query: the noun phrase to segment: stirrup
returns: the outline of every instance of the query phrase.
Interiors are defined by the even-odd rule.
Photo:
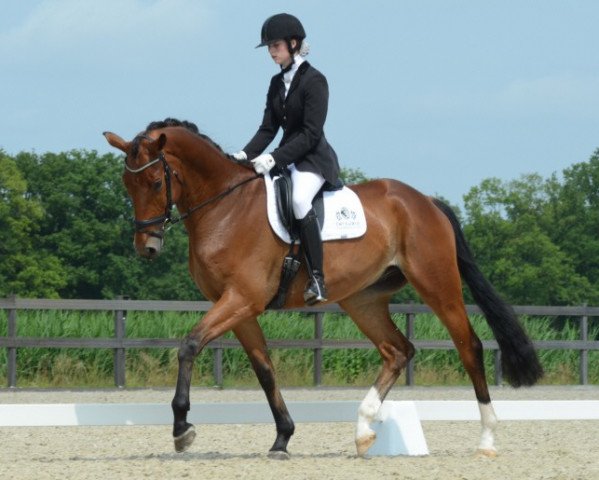
[[[324,283],[324,279],[313,276],[309,281],[309,282],[304,293],[304,300],[307,305],[311,306],[321,302],[326,302],[327,300],[326,295],[327,297],[326,289]]]

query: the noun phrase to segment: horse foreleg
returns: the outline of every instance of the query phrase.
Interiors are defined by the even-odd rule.
[[[376,440],[376,435],[370,425],[374,420],[386,396],[407,364],[414,354],[414,348],[411,342],[400,332],[391,319],[388,308],[388,296],[372,296],[366,292],[358,297],[344,301],[341,305],[348,313],[362,332],[373,342],[382,357],[383,363],[382,369],[374,384],[360,405],[358,412],[355,441],[358,456],[364,456]]]
[[[196,435],[194,426],[187,422],[187,415],[190,408],[190,389],[193,364],[196,357],[208,343],[234,328],[245,320],[254,320],[261,309],[248,303],[246,299],[231,292],[227,292],[195,327],[184,341],[178,352],[179,367],[175,395],[171,403],[174,416],[173,431],[175,450],[181,452],[187,450],[194,440]]]
[[[175,395],[171,403],[174,416],[173,434],[175,449],[178,452],[182,452],[188,449],[193,442],[196,435],[194,426],[187,422],[187,414],[190,408],[190,396],[189,396],[192,372],[194,360],[199,352],[198,343],[194,340],[188,337],[184,341],[178,352],[178,359],[179,365],[176,389]]]
[[[277,436],[275,441],[268,454],[269,458],[280,459],[289,459],[287,448],[288,443],[294,432],[295,427],[276,382],[274,369],[268,353],[263,333],[257,321],[253,320],[242,324],[233,330],[246,352],[260,384],[263,389],[275,420]]]

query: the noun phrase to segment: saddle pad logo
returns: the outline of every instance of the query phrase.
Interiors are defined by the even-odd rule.
[[[336,211],[336,226],[341,229],[346,228],[354,228],[357,224],[357,213],[353,210],[350,209],[343,205],[339,210]]]

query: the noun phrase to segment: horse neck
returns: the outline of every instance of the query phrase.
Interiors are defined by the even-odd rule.
[[[251,177],[254,172],[239,165],[227,158],[225,154],[210,142],[193,134],[185,132],[178,137],[168,149],[180,160],[184,170],[183,193],[179,206],[187,210],[217,195],[246,178]]]

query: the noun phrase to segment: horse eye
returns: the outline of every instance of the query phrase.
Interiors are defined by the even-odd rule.
[[[159,191],[161,189],[162,185],[162,180],[160,179],[153,182],[153,186],[152,186],[155,191]]]

